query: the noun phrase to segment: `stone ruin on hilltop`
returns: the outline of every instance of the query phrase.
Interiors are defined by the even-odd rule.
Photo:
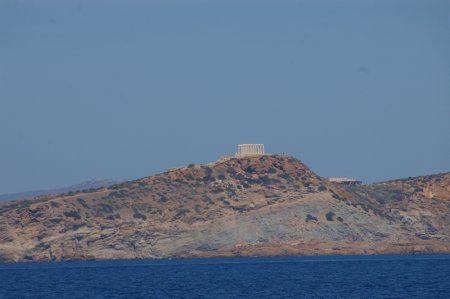
[[[264,144],[238,144],[238,149],[235,155],[235,157],[239,158],[244,157],[258,155],[265,155],[265,153]]]

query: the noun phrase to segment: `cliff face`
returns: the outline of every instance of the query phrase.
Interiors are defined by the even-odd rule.
[[[285,155],[268,155],[218,161],[212,164],[174,169],[162,174],[90,192],[43,197],[28,201],[0,204],[0,261],[35,261],[85,259],[109,259],[259,255],[314,254],[362,254],[387,253],[450,252],[450,173],[360,186],[344,186],[331,183],[315,174],[299,160]]]

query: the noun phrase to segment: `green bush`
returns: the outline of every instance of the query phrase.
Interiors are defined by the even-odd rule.
[[[326,215],[326,219],[329,221],[333,221],[334,219],[332,218],[336,215],[331,211],[329,211]]]
[[[320,185],[318,188],[319,191],[326,191],[327,189],[324,185]]]

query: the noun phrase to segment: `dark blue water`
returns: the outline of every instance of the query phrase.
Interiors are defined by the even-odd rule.
[[[0,265],[0,298],[450,298],[450,255],[430,255],[424,256],[331,257],[301,257],[255,258],[163,260],[154,261],[150,260],[132,261],[7,264]]]

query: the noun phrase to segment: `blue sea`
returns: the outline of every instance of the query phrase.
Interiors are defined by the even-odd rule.
[[[0,298],[450,298],[450,255],[416,255],[414,256],[363,256],[275,257],[154,260],[122,261],[102,261],[43,263],[0,264]]]

